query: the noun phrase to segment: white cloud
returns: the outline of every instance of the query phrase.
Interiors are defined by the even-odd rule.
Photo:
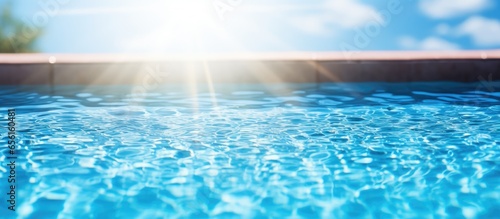
[[[427,15],[432,18],[442,19],[443,18],[450,18],[468,14],[478,12],[487,8],[491,4],[490,0],[421,0],[419,6],[422,11]]]
[[[293,19],[293,24],[304,32],[312,34],[329,34],[336,28],[352,29],[363,25],[370,21],[375,21],[382,22],[382,17],[375,8],[369,5],[362,3],[357,0],[327,0],[319,11],[312,15],[301,16],[296,19]]]
[[[461,36],[465,35],[471,37],[476,45],[481,46],[495,46],[500,45],[500,21],[498,20],[490,19],[479,16],[473,16],[468,19],[461,24],[456,28],[456,34]]]
[[[57,15],[89,15],[100,14],[121,13],[129,13],[134,12],[151,10],[153,8],[149,7],[149,8],[144,7],[140,8],[136,7],[125,7],[109,8],[103,7],[101,8],[88,8],[68,9],[64,9],[60,11],[58,11]]]
[[[293,21],[294,25],[301,29],[303,31],[310,34],[317,35],[326,35],[330,33],[331,29],[328,24],[324,21],[328,19],[326,19],[321,16],[315,15],[317,16],[313,15],[311,16],[307,16],[301,17]]]
[[[436,28],[436,32],[441,35],[449,35],[452,31],[453,28],[451,27],[447,24],[439,24]]]
[[[343,27],[347,28],[351,28],[360,26],[371,20],[381,20],[381,16],[374,7],[367,5],[362,3],[357,0],[330,0],[326,2],[326,13],[328,13],[331,20],[327,22],[331,22]]]
[[[401,47],[405,49],[414,50],[459,50],[460,46],[456,44],[452,43],[440,38],[434,37],[429,37],[421,41],[418,40],[412,37],[404,36],[406,37],[401,37],[398,42]]]

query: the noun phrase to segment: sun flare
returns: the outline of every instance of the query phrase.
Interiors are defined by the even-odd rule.
[[[209,4],[205,3],[204,1],[188,0],[184,0],[182,1],[167,1],[158,6],[157,10],[162,10],[156,31],[155,32],[157,38],[175,46],[181,44],[195,44],[208,33],[212,33],[217,27],[217,23],[215,19],[216,18]]]
[[[138,13],[134,22],[144,24],[142,31],[134,32],[129,37],[125,37],[117,42],[118,46],[125,50],[132,51],[142,51],[147,53],[164,54],[171,54],[176,53],[189,54],[208,53],[226,50],[235,51],[246,51],[247,44],[241,42],[242,37],[253,38],[251,33],[258,32],[262,39],[264,35],[260,29],[255,27],[255,22],[245,11],[241,4],[237,3],[240,0],[217,0],[213,1],[191,0],[176,1],[170,0],[159,3],[146,5],[141,9],[137,9]],[[250,34],[243,34],[247,32]]]
[[[189,0],[185,0],[183,1],[170,1],[165,4],[166,11],[165,15],[166,19],[165,19],[169,25],[167,26],[166,31],[175,31],[176,34],[185,37],[193,37],[203,33],[203,31],[214,26],[215,25],[213,13],[210,11],[211,9],[209,4],[206,4],[201,1]]]

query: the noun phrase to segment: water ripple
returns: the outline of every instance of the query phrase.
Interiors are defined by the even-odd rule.
[[[415,83],[405,84],[362,83],[352,84],[293,85],[273,88],[254,85],[245,85],[236,89],[221,89],[213,95],[202,89],[194,96],[180,88],[159,89],[139,97],[129,94],[130,87],[55,87],[54,93],[40,88],[1,87],[2,103],[1,111],[16,107],[19,132],[19,218],[73,218],[84,214],[97,218],[108,218],[111,214],[117,218],[338,218],[398,218],[415,217],[483,218],[494,217],[500,207],[500,140],[500,110],[498,93],[479,90],[477,84],[452,84]],[[6,177],[6,169],[0,166],[0,177]],[[0,160],[6,161],[4,149]],[[0,185],[4,189],[6,180],[1,180]]]

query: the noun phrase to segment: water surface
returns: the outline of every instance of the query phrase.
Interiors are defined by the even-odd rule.
[[[16,108],[16,126],[18,130],[17,203],[15,215],[8,211],[5,203],[1,204],[0,214],[13,218],[276,218],[494,218],[500,211],[500,84],[440,83],[385,83],[252,85],[216,85],[214,94],[200,86],[196,91],[171,85],[151,90],[144,94],[134,94],[129,86],[0,87],[0,109],[2,126],[7,127],[7,109]],[[7,147],[1,147],[0,192],[5,195],[7,189]],[[0,135],[6,143],[8,133],[5,127]]]

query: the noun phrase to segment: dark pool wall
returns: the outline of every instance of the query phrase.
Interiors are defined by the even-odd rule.
[[[198,61],[127,62],[71,63],[0,63],[0,85],[31,85],[98,84],[102,85],[111,84],[119,84],[158,83],[311,83],[334,82],[364,82],[368,81],[379,82],[443,81],[469,82],[486,81],[500,81],[500,59],[473,59],[453,60],[440,59],[438,60],[360,60],[352,61],[330,60],[222,60],[202,62]]]

